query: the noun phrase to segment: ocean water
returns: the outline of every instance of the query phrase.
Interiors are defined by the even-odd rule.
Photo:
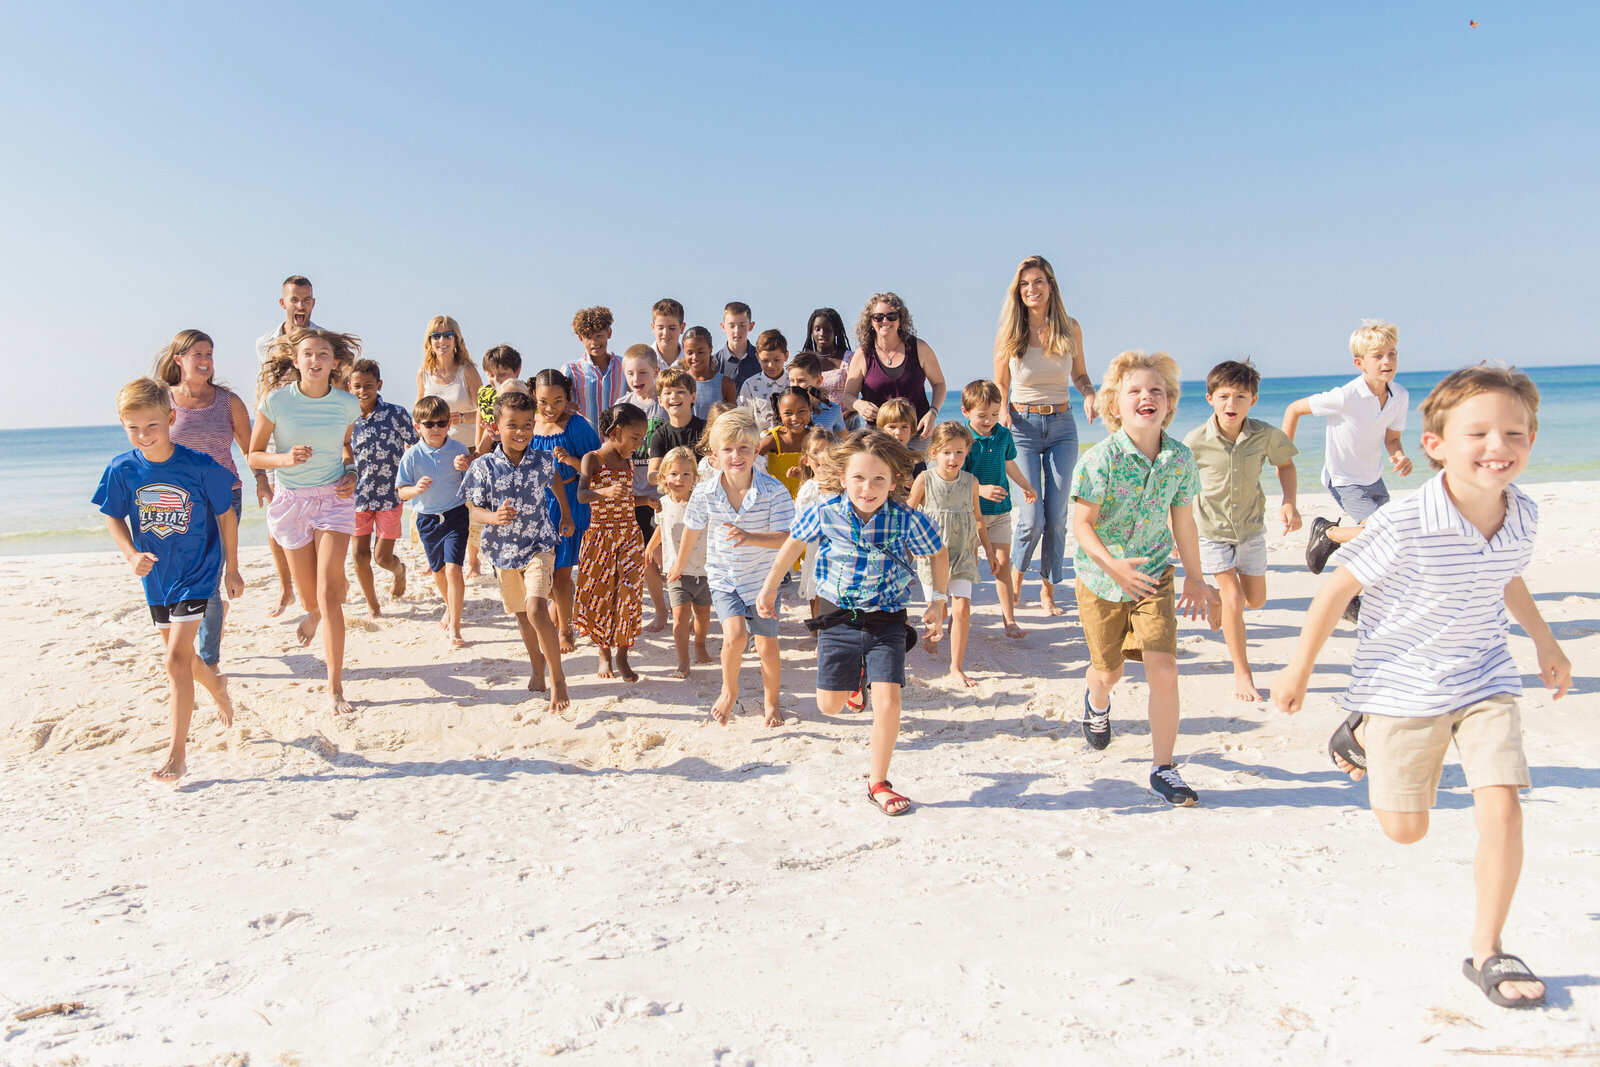
[[[107,461],[130,448],[118,425],[73,428],[0,430],[0,490],[14,504],[0,513],[0,556],[114,549],[100,514],[90,501]],[[1600,454],[1588,432],[1590,422],[1600,418],[1600,365],[1534,368],[1527,371],[1541,390],[1540,427],[1529,468],[1519,480],[1525,483],[1600,479]],[[1267,379],[1251,416],[1277,424],[1293,400],[1345,383],[1351,375]],[[1299,424],[1297,468],[1302,491],[1318,491],[1324,430],[1320,419],[1306,418]],[[1186,382],[1170,433],[1180,438],[1210,416],[1202,382]],[[1391,491],[1415,488],[1431,474],[1420,446],[1420,417],[1414,410],[1403,438],[1417,469],[1409,478],[1385,477]],[[241,545],[266,545],[265,513],[254,505],[253,480],[247,477]],[[1413,409],[1446,372],[1400,373],[1398,381],[1410,391]],[[1101,421],[1085,427],[1080,406],[1077,410],[1080,438],[1085,447],[1105,437]],[[959,420],[959,387],[952,388],[940,416]],[[1262,477],[1272,503],[1276,489],[1276,474],[1269,467]],[[235,463],[244,471],[243,459],[235,452]]]

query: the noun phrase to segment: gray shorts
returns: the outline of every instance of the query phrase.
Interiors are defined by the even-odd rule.
[[[1267,572],[1267,551],[1264,532],[1240,543],[1213,540],[1203,537],[1198,538],[1203,572],[1213,576],[1233,569],[1244,576],[1264,576]]]
[[[689,605],[708,607],[713,603],[707,577],[703,575],[698,576],[684,575],[677,581],[667,583],[666,588],[669,606],[673,608]]]
[[[1326,486],[1345,516],[1357,523],[1362,523],[1390,500],[1390,495],[1381,479],[1368,485],[1352,485],[1330,484]]]

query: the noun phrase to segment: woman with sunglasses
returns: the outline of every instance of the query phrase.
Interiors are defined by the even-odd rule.
[[[876,418],[878,407],[891,398],[903,398],[911,404],[917,419],[910,447],[919,452],[924,452],[946,394],[946,383],[933,348],[916,336],[912,319],[902,300],[892,292],[874,294],[867,302],[856,322],[857,347],[850,361],[843,396],[844,407],[855,412],[870,426]]]
[[[450,411],[451,425],[448,436],[467,447],[469,461],[475,457],[477,409],[476,399],[483,383],[479,370],[471,361],[458,324],[452,317],[440,315],[429,320],[425,336],[422,365],[417,374],[418,400],[426,396],[436,396],[444,400]],[[475,578],[482,574],[478,548],[478,536],[482,526],[474,525],[469,541],[465,578]]]

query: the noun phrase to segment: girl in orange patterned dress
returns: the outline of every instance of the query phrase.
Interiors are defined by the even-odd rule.
[[[642,584],[645,566],[644,545],[636,517],[634,490],[632,456],[644,439],[648,425],[644,412],[630,403],[620,403],[601,412],[598,428],[603,439],[600,448],[582,458],[579,474],[578,501],[591,505],[591,519],[579,555],[574,626],[598,645],[598,677],[613,678],[618,671],[626,682],[639,680],[628,661],[627,652],[642,628]],[[611,650],[616,651],[615,669]]]

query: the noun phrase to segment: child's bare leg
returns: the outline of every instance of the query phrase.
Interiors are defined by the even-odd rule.
[[[1010,570],[1010,583],[1014,599],[1014,608],[1021,608],[1026,606],[1027,602],[1024,590],[1024,582],[1025,576],[1024,572],[1013,567]]]
[[[316,558],[318,574],[317,597],[323,623],[323,639],[326,659],[330,702],[334,714],[345,714],[354,710],[343,694],[342,676],[345,629],[343,605],[347,589],[345,563],[349,534],[317,530],[312,543],[320,548]]]
[[[951,630],[951,675],[965,687],[972,687],[975,683],[964,671],[964,660],[970,632],[971,600],[966,597],[952,597],[950,601],[953,615]]]
[[[1086,670],[1086,677],[1091,705],[1096,708],[1108,708],[1111,693],[1115,685],[1121,678],[1125,669],[1121,666],[1112,671],[1102,671],[1091,665]]]
[[[596,673],[598,678],[607,679],[615,677],[611,647],[597,644],[598,659]]]
[[[1330,540],[1338,544],[1344,544],[1348,543],[1361,533],[1365,523],[1348,525],[1338,525],[1330,527],[1325,531]]]
[[[464,578],[478,578],[482,575],[479,543],[480,539],[480,531],[469,527],[466,560],[467,566]]]
[[[701,605],[693,605],[695,644],[695,662],[699,664],[710,664],[714,661],[707,644],[709,632],[710,612],[709,606]]]
[[[874,715],[870,739],[869,770],[868,780],[870,784],[888,780],[889,765],[898,736],[901,711],[901,688],[897,683],[875,682],[870,685]],[[893,803],[889,807],[897,811],[906,805]]]
[[[819,712],[825,715],[837,715],[843,710],[851,693],[840,691],[819,690],[816,693],[816,699]]]
[[[269,611],[269,617],[277,618],[295,601],[295,592],[293,582],[293,574],[286,551],[278,542],[269,536],[269,542],[280,587],[279,601],[276,606]]]
[[[366,601],[369,615],[375,617],[381,616],[381,610],[377,596],[371,564],[372,560],[371,543],[372,533],[354,536],[352,544],[352,561],[358,584]]]
[[[1474,860],[1474,875],[1476,890],[1476,913],[1471,943],[1474,966],[1480,969],[1488,957],[1503,950],[1501,936],[1519,879],[1524,853],[1522,815],[1517,788],[1513,786],[1490,786],[1473,790],[1475,819],[1479,833],[1479,841]],[[1508,999],[1537,998],[1545,993],[1544,983],[1537,981],[1506,981],[1499,984],[1499,993]]]
[[[1249,663],[1244,616],[1246,595],[1237,570],[1232,569],[1213,575],[1221,596],[1221,626],[1233,667],[1236,699],[1253,702],[1262,700],[1262,696],[1254,684],[1252,671]]]
[[[292,572],[295,591],[306,615],[297,626],[297,640],[302,647],[308,647],[315,635],[322,618],[318,594],[319,582],[314,533],[313,540],[298,548],[288,551],[289,566]]]
[[[776,636],[756,636],[755,643],[760,662],[760,669],[763,687],[764,726],[781,726],[783,722],[779,701],[781,662],[779,640]]]
[[[994,553],[997,565],[994,574],[1001,610],[1005,635],[1014,638],[1024,637],[1025,633],[1017,623],[1015,618],[1016,594],[1012,586],[1012,576],[1014,572],[1010,566],[1010,545],[994,545]]]
[[[536,634],[543,661],[549,672],[551,695],[549,710],[553,713],[565,712],[571,704],[561,659],[562,650],[550,612],[550,602],[543,598],[530,597],[527,602],[527,616]]]
[[[446,606],[450,644],[454,647],[461,647],[466,644],[462,632],[462,619],[465,591],[465,579],[461,565],[448,562],[443,569],[444,575]]]
[[[747,622],[742,615],[722,620],[722,644],[721,651],[722,689],[711,709],[712,716],[719,724],[726,725],[736,704],[739,690],[739,675],[742,657],[748,638]]]
[[[675,674],[680,678],[688,678],[691,669],[689,656],[690,638],[693,627],[693,609],[691,604],[682,604],[672,608],[674,644],[676,648],[678,664]]]
[[[193,677],[209,694],[217,707],[219,723],[225,727],[232,727],[234,709],[227,686],[227,678],[213,666],[206,663],[196,655],[193,661]]]
[[[391,589],[391,597],[397,599],[403,597],[406,586],[406,569],[404,564],[396,555],[394,550],[395,539],[376,537],[372,560],[376,565],[388,571],[393,577]]]
[[[572,627],[575,588],[571,567],[555,570],[552,586],[552,596],[550,600],[560,641],[560,647],[563,654],[574,652],[576,648]]]
[[[1064,615],[1066,611],[1065,607],[1057,605],[1055,601],[1053,584],[1047,581],[1041,581],[1041,606],[1047,616],[1058,617]]]
[[[547,689],[544,660],[539,645],[539,640],[536,630],[531,621],[533,617],[528,610],[515,613],[514,617],[516,621],[521,639],[528,654],[530,665],[530,677],[527,688],[531,692],[541,692]]]
[[[628,661],[628,647],[618,646],[616,650],[616,668],[618,673],[623,680],[630,683],[638,681],[639,676]]]
[[[153,780],[169,784],[174,783],[186,773],[186,743],[194,708],[193,643],[199,620],[173,624],[160,633],[165,646],[164,665],[169,681],[169,712],[171,736],[168,754],[162,766],[150,775]]]
[[[653,616],[649,624],[643,630],[647,633],[658,633],[666,628],[669,611],[662,572],[654,559],[647,556],[644,575],[645,583],[653,609]]]
[[[1144,668],[1149,691],[1148,713],[1151,731],[1153,763],[1157,766],[1172,764],[1179,723],[1179,689],[1175,654],[1144,651]]]

